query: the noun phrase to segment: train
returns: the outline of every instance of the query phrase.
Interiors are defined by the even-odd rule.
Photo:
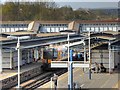
[[[48,48],[43,50],[43,59],[42,60],[43,64],[41,68],[44,70],[52,68],[49,66],[51,65],[51,61],[62,61],[60,60],[65,61],[68,59],[68,52],[67,48],[62,48],[64,47],[60,48],[62,47],[56,47],[58,48],[55,47],[53,48]],[[84,57],[83,53],[79,53],[76,51],[74,51],[73,56],[73,61],[84,61],[84,58],[83,55]]]

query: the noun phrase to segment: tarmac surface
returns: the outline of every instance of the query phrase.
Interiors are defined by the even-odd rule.
[[[112,89],[116,90],[120,90],[120,73],[118,71],[120,68],[114,71],[112,74],[108,73],[92,73],[92,79],[90,80],[88,76],[89,75],[88,72],[84,71],[86,72],[83,72],[83,69],[79,68],[74,68],[73,71],[73,83],[74,81],[77,85],[76,87],[80,88],[80,87],[84,89],[88,89],[92,90],[89,88],[93,88],[94,90],[98,89],[102,90],[100,89],[114,90]],[[68,85],[68,73],[66,73],[62,74],[62,75],[58,77],[58,83],[57,88],[66,88],[68,87],[67,83]],[[50,90],[50,88],[54,88],[54,84],[52,81],[52,84],[50,80],[49,82],[39,87],[39,89],[42,88],[40,89],[45,88],[49,88]],[[55,89],[52,89],[53,90]]]

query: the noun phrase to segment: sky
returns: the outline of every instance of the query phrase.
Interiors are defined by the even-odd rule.
[[[56,2],[59,7],[65,6],[66,5],[70,5],[73,9],[84,8],[118,8],[119,4],[118,6],[118,2],[120,2],[120,0],[98,0],[100,1],[96,0],[37,0],[40,1],[52,1]],[[25,2],[30,1],[28,2],[33,1],[33,2],[36,0],[0,0],[2,4],[3,3],[6,1],[20,1]]]
[[[72,8],[76,9],[81,8],[118,8],[118,2],[57,2],[61,8],[61,6],[70,5]]]
[[[118,4],[120,4],[119,1],[120,3],[120,0],[55,0],[56,2],[57,3],[58,3],[60,7],[65,5],[69,5],[75,9],[82,8],[118,8],[119,5]]]

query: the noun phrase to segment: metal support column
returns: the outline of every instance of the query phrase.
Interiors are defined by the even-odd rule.
[[[0,73],[2,73],[2,46],[0,46]]]
[[[94,28],[94,32],[96,32],[95,26]]]
[[[69,75],[70,86],[70,90],[73,90],[73,73],[72,64],[73,56],[72,58],[73,54],[73,50],[70,50],[70,61],[69,65],[70,63],[69,67],[70,65],[70,70],[69,74],[70,76]]]
[[[19,37],[11,36],[6,37],[12,39],[17,39],[18,40],[17,43],[16,49],[18,52],[18,90],[20,89],[20,58],[21,60],[20,55],[20,39],[27,39],[31,37],[29,36],[25,36]]]
[[[104,25],[103,28],[103,32],[105,28],[105,27]]]
[[[70,64],[69,63],[69,32],[68,35],[67,39],[68,43],[68,88],[70,88],[70,84],[69,77],[69,70],[70,72],[69,68]]]
[[[88,34],[89,38],[89,65],[90,63],[89,72],[89,79],[91,79],[91,59],[90,54],[91,50],[90,45],[90,29],[89,31],[89,36]]]
[[[14,68],[13,67],[13,63],[12,56],[12,49],[10,49],[10,69]]]
[[[38,57],[38,47],[35,47],[34,50],[34,55],[35,63],[37,61]]]
[[[109,73],[111,73],[111,42],[109,40],[108,50],[109,48]]]
[[[85,40],[83,44],[84,44],[84,64],[86,61],[86,49]]]
[[[18,36],[18,38],[17,47],[16,47],[18,51],[18,90],[20,89],[20,41]]]
[[[84,46],[84,64],[86,61],[86,49],[85,40],[83,44]],[[84,72],[86,68],[83,68],[83,70]]]

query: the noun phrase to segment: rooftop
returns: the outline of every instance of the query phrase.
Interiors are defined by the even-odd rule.
[[[120,20],[78,20],[75,22],[82,23],[116,23],[120,22]],[[42,24],[67,24],[71,22],[72,21],[35,21]],[[2,24],[28,24],[32,21],[2,21]]]

